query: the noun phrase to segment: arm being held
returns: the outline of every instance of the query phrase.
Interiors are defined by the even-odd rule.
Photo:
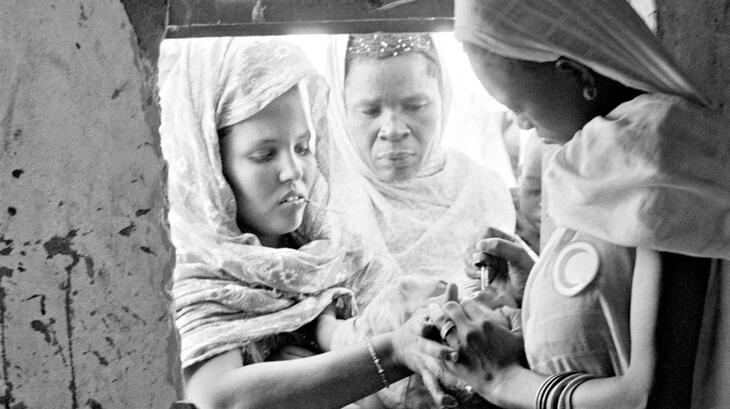
[[[538,390],[547,377],[531,371],[520,364],[519,357],[514,348],[516,337],[503,327],[494,323],[489,314],[477,313],[455,303],[449,303],[444,306],[444,312],[456,325],[456,335],[449,338],[450,345],[458,347],[463,360],[454,365],[446,364],[448,368],[471,384],[486,399],[504,408],[533,408]],[[633,352],[627,372],[622,376],[589,380],[576,389],[572,401],[575,408],[645,408],[655,382],[657,365],[656,338],[657,316],[661,290],[660,279],[661,265],[658,253],[644,249],[638,249],[632,286],[631,323],[631,348]]]

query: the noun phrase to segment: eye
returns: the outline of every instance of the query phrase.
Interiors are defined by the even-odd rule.
[[[409,111],[413,111],[416,112],[421,110],[427,107],[430,104],[426,101],[420,101],[418,102],[408,103],[404,105],[404,108]]]
[[[366,116],[373,117],[379,115],[381,111],[380,107],[376,106],[372,106],[368,107],[365,107],[360,110],[361,113]]]
[[[249,155],[250,160],[256,163],[264,163],[268,162],[274,158],[275,154],[275,149],[263,149],[254,152]]]
[[[306,141],[308,142],[297,144],[295,147],[295,151],[298,155],[305,156],[310,154],[311,150],[309,145],[309,141]]]

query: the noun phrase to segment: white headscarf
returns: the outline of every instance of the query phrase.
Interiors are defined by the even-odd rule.
[[[163,154],[168,163],[168,189],[171,238],[176,250],[172,295],[176,311],[176,325],[180,333],[182,366],[186,367],[231,349],[237,348],[279,333],[293,331],[315,318],[334,299],[351,300],[353,293],[365,304],[387,279],[376,262],[368,264],[361,242],[332,223],[320,212],[307,206],[302,226],[292,235],[302,248],[296,249],[263,247],[255,235],[241,232],[236,224],[236,205],[233,192],[223,176],[219,147],[218,129],[245,120],[293,87],[298,86],[312,137],[317,139],[318,150],[327,151],[325,110],[327,87],[298,48],[282,41],[243,38],[188,39],[174,52],[179,53],[160,90],[162,113],[160,130]],[[311,199],[324,201],[326,182],[318,171]]]
[[[333,142],[331,146],[331,208],[342,215],[352,230],[360,234],[376,249],[393,257],[405,274],[424,274],[452,281],[464,281],[465,257],[472,251],[471,246],[479,233],[483,233],[485,226],[491,225],[508,232],[514,231],[515,213],[508,190],[498,176],[478,166],[462,154],[446,151],[440,146],[451,99],[450,88],[445,65],[441,62],[442,129],[425,149],[424,164],[417,175],[406,181],[382,182],[359,155],[348,127],[344,98],[345,62],[348,36],[336,36],[330,44],[330,80],[332,88],[329,110]]]
[[[661,92],[679,95],[703,104],[706,100],[679,71],[648,27],[626,0],[455,0],[455,35],[460,41],[474,44],[491,52],[505,57],[536,62],[554,61],[563,56],[574,60],[605,76],[633,88],[650,92]]]

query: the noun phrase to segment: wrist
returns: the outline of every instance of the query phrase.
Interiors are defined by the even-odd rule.
[[[519,373],[526,369],[514,363],[503,366],[491,374],[478,389],[478,392],[486,399],[496,404],[500,407],[508,408],[511,402],[505,399],[510,393],[510,387],[515,385],[519,378]]]
[[[387,380],[391,384],[411,374],[411,372],[405,364],[399,354],[393,338],[393,332],[372,337],[370,341],[382,363],[386,373]]]
[[[333,335],[337,328],[341,322],[333,316],[329,315],[321,315],[317,321],[316,330],[317,341],[320,347],[323,351],[327,351],[331,350],[331,343]]]

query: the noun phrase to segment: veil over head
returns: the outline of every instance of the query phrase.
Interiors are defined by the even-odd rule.
[[[327,152],[326,100],[328,87],[298,48],[280,40],[252,38],[188,39],[176,44],[174,63],[161,84],[161,145],[168,167],[169,222],[176,255],[172,293],[181,345],[182,366],[186,367],[231,349],[244,347],[273,335],[297,329],[313,319],[336,298],[355,309],[354,297],[364,305],[387,279],[378,263],[369,261],[361,242],[341,229],[318,207],[306,206],[303,224],[292,235],[300,249],[263,247],[255,234],[240,231],[236,223],[236,205],[234,195],[222,172],[218,130],[247,119],[293,87],[298,87],[312,137],[317,139],[317,152]],[[327,163],[321,160],[310,199],[326,203]]]

